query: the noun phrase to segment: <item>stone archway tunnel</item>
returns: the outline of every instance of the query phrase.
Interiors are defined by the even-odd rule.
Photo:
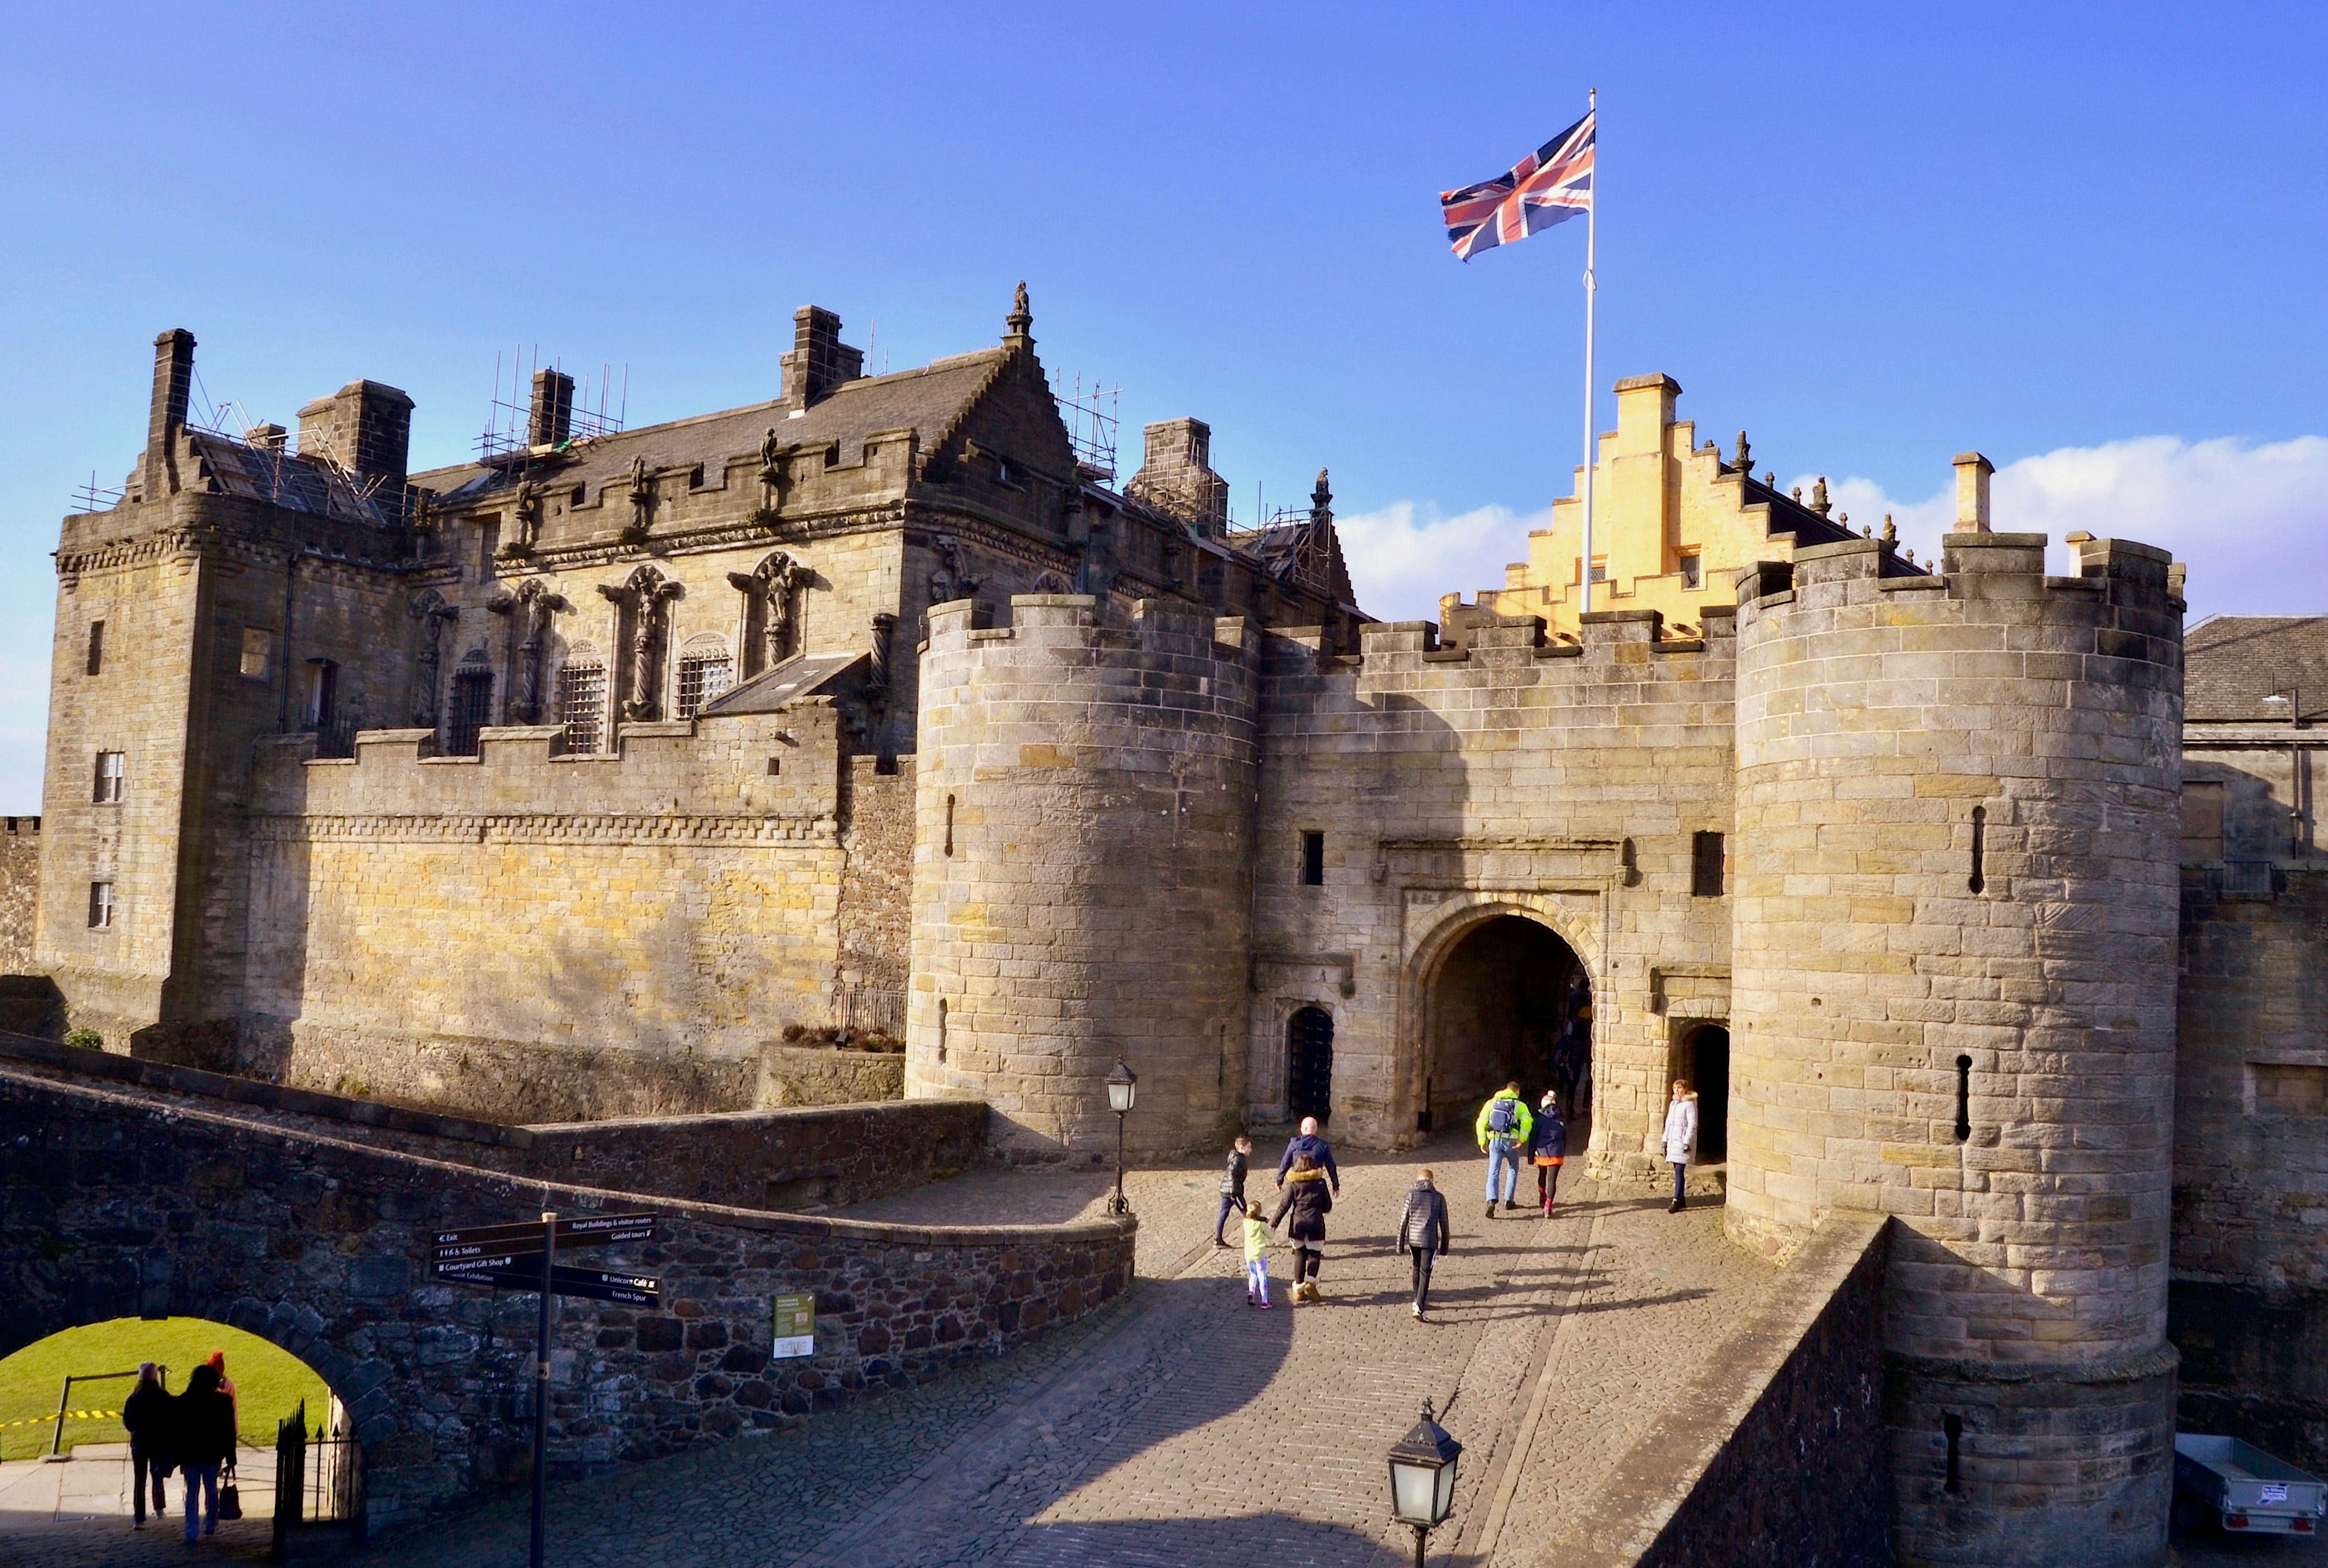
[[[566,1470],[646,1457],[792,1421],[860,1393],[927,1378],[953,1362],[991,1355],[1112,1299],[1131,1283],[1133,1233],[1130,1221],[980,1228],[881,1225],[554,1180],[484,1163],[512,1158],[511,1147],[415,1135],[381,1141],[380,1107],[357,1103],[335,1136],[321,1116],[285,1114],[271,1086],[223,1079],[245,1103],[90,1078],[25,1059],[33,1042],[0,1058],[0,1356],[80,1322],[172,1313],[216,1319],[262,1335],[309,1363],[348,1404],[365,1456],[371,1524],[389,1526],[458,1507],[521,1475],[530,1446],[533,1296],[436,1283],[428,1252],[436,1230],[566,1213],[652,1211],[659,1239],[603,1253],[608,1263],[661,1276],[663,1301],[651,1312],[566,1300],[553,1357],[550,1462]],[[737,1123],[753,1122],[753,1147],[784,1143],[782,1119],[824,1113],[778,1112],[618,1125],[519,1150],[576,1171],[699,1169]],[[772,1360],[774,1297],[812,1292],[818,1320],[812,1357]],[[925,1144],[939,1136],[926,1108],[904,1103],[848,1108],[850,1114],[919,1118]],[[195,1082],[213,1075],[108,1059],[88,1066]],[[751,1169],[743,1184],[779,1190],[779,1177]],[[982,1107],[955,1105],[939,1116],[981,1117]],[[311,1112],[326,1096],[296,1096]]]

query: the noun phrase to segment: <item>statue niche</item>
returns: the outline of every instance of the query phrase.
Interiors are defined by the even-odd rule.
[[[616,638],[621,718],[630,722],[652,721],[661,716],[660,696],[670,634],[670,603],[683,592],[681,586],[665,577],[653,567],[642,565],[619,585],[599,585],[598,592],[617,606],[618,631]]]
[[[413,598],[408,605],[408,614],[419,624],[410,721],[415,728],[435,728],[437,723],[442,658],[446,635],[460,612],[431,587]]]
[[[553,615],[572,606],[541,578],[529,578],[513,592],[497,595],[486,605],[489,611],[509,617],[512,655],[508,662],[514,681],[511,713],[519,724],[530,725],[540,722],[544,653]]]
[[[749,573],[730,572],[728,579],[744,598],[743,678],[748,679],[784,662],[799,652],[795,594],[804,589],[811,574],[805,567],[781,550],[771,554]]]

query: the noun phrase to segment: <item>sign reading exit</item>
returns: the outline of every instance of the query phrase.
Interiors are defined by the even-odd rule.
[[[774,1340],[772,1355],[774,1358],[811,1357],[814,1354],[815,1299],[812,1293],[778,1294],[774,1299]]]

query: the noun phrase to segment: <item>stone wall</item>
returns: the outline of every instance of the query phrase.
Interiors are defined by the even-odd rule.
[[[1729,1232],[1743,1244],[1782,1248],[1837,1210],[1896,1216],[1887,1321],[1898,1384],[1891,1402],[1897,1538],[1903,1557],[1942,1562],[2154,1565],[2163,1557],[2171,1475],[2173,1353],[2164,1344],[2173,1079],[2182,602],[2167,591],[2165,552],[2119,540],[2085,543],[2081,577],[2047,578],[2042,535],[1958,531],[1946,536],[1944,576],[1885,576],[1890,559],[1874,540],[1798,550],[1794,565],[1742,577],[1738,662],[1738,866]],[[1964,1493],[1942,1497],[1940,1432],[1959,1421]]]
[[[903,1098],[905,1058],[902,1053],[861,1051],[837,1047],[774,1046],[762,1053],[760,1083],[756,1105],[761,1108],[832,1105]]]
[[[2328,1256],[2319,1240],[2328,1194],[2328,871],[2282,864],[2261,887],[2231,893],[2196,868],[2184,872],[2176,1133],[2176,1174],[2170,1337],[2183,1355],[2179,1420],[2185,1430],[2232,1432],[2316,1472],[2328,1463]]]
[[[20,975],[32,972],[39,888],[41,817],[8,817],[0,820],[0,975]]]
[[[995,1111],[995,1147],[1016,1158],[1103,1159],[1117,1141],[1103,1081],[1119,1058],[1141,1076],[1141,1109],[1129,1133],[1141,1153],[1177,1151],[1228,1133],[1240,1121],[1254,778],[1253,648],[1243,622],[1221,621],[1176,600],[1142,600],[1131,628],[1101,626],[1092,596],[1018,595],[1010,628],[976,629],[968,601],[934,608],[923,674],[907,1094],[974,1094]]]
[[[1469,1122],[1477,1094],[1519,1070],[1505,1061],[1464,1060],[1438,1028],[1441,975],[1475,931],[1507,915],[1549,931],[1580,960],[1591,988],[1594,1095],[1591,1152],[1599,1168],[1649,1175],[1678,1040],[1688,1025],[1728,1017],[1730,899],[1696,894],[1691,866],[1695,834],[1727,834],[1731,824],[1732,617],[1709,615],[1704,638],[1667,638],[1655,612],[1599,613],[1584,625],[1581,643],[1548,641],[1535,618],[1468,615],[1446,645],[1426,622],[1366,625],[1361,658],[1325,656],[1314,643],[1267,636],[1250,1019],[1249,1113],[1274,1122],[1287,1113],[1288,1024],[1298,1009],[1320,1008],[1333,1019],[1333,1131],[1375,1146],[1413,1139],[1422,1112]],[[1303,881],[1304,833],[1321,834],[1321,883]]]
[[[260,1333],[312,1365],[350,1406],[365,1451],[372,1523],[392,1526],[460,1506],[523,1474],[530,1425],[531,1298],[434,1282],[428,1269],[430,1236],[440,1228],[530,1219],[545,1206],[565,1214],[648,1210],[662,1228],[656,1242],[590,1251],[589,1263],[659,1276],[662,1307],[646,1312],[569,1300],[559,1306],[551,1377],[550,1465],[564,1472],[652,1456],[774,1426],[1006,1349],[1114,1299],[1131,1282],[1132,1225],[1113,1220],[1056,1227],[916,1228],[773,1214],[528,1178],[295,1131],[197,1107],[0,1071],[0,1355],[67,1327],[140,1313],[203,1316]],[[773,1296],[789,1291],[816,1296],[815,1355],[772,1361]]]
[[[838,775],[847,765],[836,707],[813,699],[781,713],[703,717],[687,724],[624,725],[611,753],[568,755],[551,727],[487,729],[477,757],[433,756],[427,731],[365,732],[348,760],[314,757],[306,737],[267,741],[254,800],[251,929],[240,1067],[288,1081],[522,1122],[746,1107],[756,1103],[762,1051],[790,1024],[836,1022],[837,915],[845,873]]]
[[[877,1026],[902,1038],[902,1004],[910,970],[915,757],[859,756],[848,759],[842,783],[846,791],[841,837],[842,869],[838,908],[838,944],[842,984],[859,988],[859,995],[878,998]]]
[[[1692,1385],[1676,1392],[1667,1413],[1619,1460],[1599,1493],[1584,1502],[1582,1518],[1563,1521],[1564,1534],[1584,1544],[1562,1557],[1563,1568],[1886,1568],[1893,1560],[1888,1535],[1889,1494],[1883,1433],[1883,1324],[1887,1225],[1882,1220],[1854,1215],[1831,1218],[1789,1263],[1775,1296],[1710,1357]]]

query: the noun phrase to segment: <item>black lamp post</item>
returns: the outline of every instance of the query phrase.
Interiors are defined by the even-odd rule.
[[[1420,1422],[1390,1450],[1389,1460],[1394,1520],[1411,1526],[1415,1533],[1415,1568],[1424,1568],[1428,1531],[1449,1517],[1461,1445],[1434,1422],[1432,1403],[1424,1401]]]
[[[1109,1107],[1117,1115],[1119,1127],[1116,1189],[1107,1207],[1110,1215],[1128,1215],[1131,1211],[1123,1189],[1124,1169],[1124,1119],[1133,1107],[1136,1100],[1136,1075],[1119,1057],[1106,1081]]]

